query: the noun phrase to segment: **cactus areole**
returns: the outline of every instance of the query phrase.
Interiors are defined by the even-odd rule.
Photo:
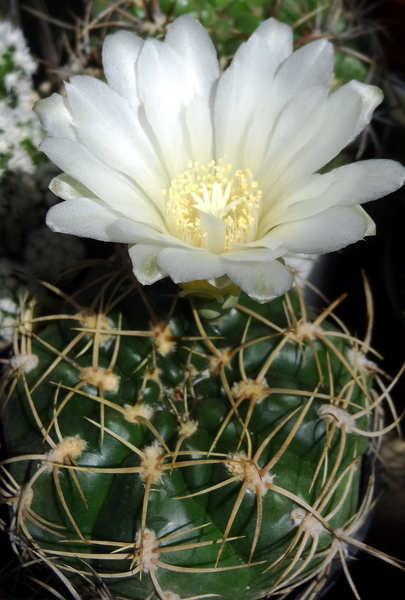
[[[234,307],[216,321],[205,319],[204,301],[180,296],[176,287],[161,282],[145,290],[121,270],[103,271],[79,294],[67,299],[65,312],[43,322],[34,319],[28,306],[23,313],[20,337],[6,377],[7,399],[2,425],[9,457],[4,463],[14,543],[23,548],[26,560],[39,559],[57,571],[74,591],[94,578],[116,598],[132,600],[170,600],[218,597],[228,600],[251,600],[290,590],[303,582],[313,588],[326,576],[333,560],[346,561],[352,537],[364,519],[370,500],[370,486],[362,498],[359,491],[362,458],[367,450],[369,429],[376,426],[373,411],[383,397],[371,393],[372,363],[364,357],[362,343],[325,321],[328,310],[314,318],[295,291],[262,306],[242,293]]]

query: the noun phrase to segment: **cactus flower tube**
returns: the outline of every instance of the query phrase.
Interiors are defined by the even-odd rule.
[[[322,38],[292,52],[292,28],[272,18],[264,22],[238,50],[229,68],[221,75],[215,49],[205,29],[189,16],[183,16],[172,22],[164,42],[151,39],[145,41],[125,30],[106,37],[102,54],[107,84],[88,76],[75,76],[66,87],[66,98],[56,94],[36,104],[38,113],[50,136],[40,147],[65,173],[52,181],[51,189],[65,201],[51,208],[46,221],[53,230],[91,238],[128,244],[134,272],[141,284],[151,284],[168,275],[175,283],[206,282],[219,292],[233,284],[261,303],[285,293],[292,286],[292,276],[282,260],[287,253],[324,253],[337,250],[374,233],[374,224],[359,204],[382,197],[400,187],[405,179],[405,169],[391,160],[365,160],[321,174],[317,173],[363,130],[383,96],[378,88],[353,81],[330,94],[329,85],[334,59],[332,44]]]

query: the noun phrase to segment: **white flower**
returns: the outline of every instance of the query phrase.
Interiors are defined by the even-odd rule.
[[[26,140],[30,140],[32,144],[39,143],[44,137],[37,115],[32,111],[33,105],[38,96],[33,89],[31,77],[37,66],[35,62],[31,57],[21,30],[15,29],[7,22],[0,22],[0,85],[5,89],[6,93],[0,101],[0,154],[7,155],[2,157],[2,169],[0,169],[0,182],[3,175],[8,171],[20,174],[34,174],[35,166],[30,155],[23,143]],[[3,187],[0,197],[0,211],[7,202]],[[6,181],[1,181],[2,186],[7,185]]]
[[[174,20],[163,43],[152,38],[145,41],[124,30],[107,37],[102,51],[107,84],[87,76],[75,76],[66,87],[67,99],[55,94],[37,104],[37,110],[50,136],[40,147],[65,173],[52,181],[51,189],[66,201],[53,207],[48,213],[47,224],[56,231],[104,240],[128,243],[135,274],[141,283],[150,284],[168,275],[179,284],[204,279],[218,289],[232,282],[261,303],[289,290],[293,278],[281,259],[287,252],[320,253],[334,251],[374,233],[374,224],[358,204],[381,197],[403,185],[405,169],[396,162],[385,160],[362,161],[321,175],[316,172],[333,158],[365,127],[383,96],[379,89],[353,81],[328,96],[328,85],[333,67],[333,46],[324,39],[315,41],[292,53],[292,30],[274,19],[266,20],[237,52],[230,67],[221,76],[215,50],[203,26],[186,15]]]
[[[12,62],[16,67],[20,68],[25,75],[31,76],[37,69],[37,65],[31,56],[23,34],[21,30],[12,26],[9,22],[5,21],[0,23],[0,62],[4,61],[2,55],[9,53]]]
[[[13,339],[15,326],[18,321],[19,306],[12,300],[9,298],[5,297],[0,299],[0,340],[5,340],[10,341]],[[0,345],[1,348],[1,342]]]
[[[20,77],[19,73],[15,72],[11,72],[11,73],[6,74],[4,78],[4,83],[7,91],[9,92],[14,88],[15,88],[19,81]]]
[[[7,165],[8,170],[12,172],[22,172],[32,174],[35,172],[35,166],[31,159],[25,150],[21,147],[17,146],[14,150],[13,156],[8,160]]]

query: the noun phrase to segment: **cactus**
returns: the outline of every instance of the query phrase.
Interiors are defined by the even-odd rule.
[[[393,407],[377,366],[368,357],[370,340],[358,341],[332,313],[339,300],[318,315],[310,311],[299,288],[263,306],[243,294],[219,300],[187,296],[187,282],[181,291],[167,280],[144,289],[122,263],[112,260],[86,275],[79,291],[72,288],[78,279],[68,279],[62,291],[48,283],[47,307],[42,299],[4,295],[0,309],[0,335],[4,346],[14,345],[2,386],[3,433],[8,457],[2,462],[1,496],[9,508],[9,536],[23,564],[42,563],[58,575],[66,590],[54,592],[56,597],[126,600],[190,600],[213,597],[235,600],[285,596],[297,588],[301,599],[313,599],[325,584],[334,564],[340,563],[356,595],[347,567],[351,547],[367,549],[356,537],[372,505],[374,480],[373,465],[379,437],[397,423],[384,427],[381,406],[386,400]],[[341,0],[262,2],[207,0],[179,4],[163,1],[140,7],[123,1],[106,8],[96,1],[86,15],[79,58],[72,51],[70,68],[101,78],[99,33],[115,29],[115,8],[122,22],[142,34],[162,36],[174,16],[186,12],[200,19],[212,34],[224,68],[241,43],[270,13],[294,28],[295,48],[322,36],[335,42],[336,60],[330,87],[334,90],[352,78],[370,81],[369,60],[356,40],[352,14]],[[48,248],[39,229],[24,237],[26,266],[35,273],[49,272]],[[19,240],[9,226],[7,249],[18,255]],[[53,314],[49,313],[49,292],[64,300]],[[55,270],[66,264],[57,255]]]
[[[367,440],[378,438],[382,426],[379,408],[388,393],[372,390],[373,380],[381,381],[375,364],[366,357],[369,345],[351,336],[338,320],[327,322],[337,301],[317,316],[308,311],[299,288],[263,306],[243,295],[222,303],[202,298],[182,297],[174,284],[158,283],[145,291],[128,272],[110,262],[85,281],[81,292],[63,296],[66,300],[64,313],[36,317],[34,302],[22,309],[19,338],[4,383],[3,429],[9,457],[3,464],[3,495],[10,505],[12,538],[24,561],[40,559],[60,575],[74,598],[80,600],[83,588],[100,583],[114,598],[168,600],[215,597],[246,600],[279,594],[306,582],[305,599],[322,587],[335,558],[345,566],[349,547],[362,545],[353,537],[367,515],[373,492],[373,476],[361,487],[362,464],[372,449]]]

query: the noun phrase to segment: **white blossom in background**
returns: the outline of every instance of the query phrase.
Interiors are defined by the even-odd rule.
[[[14,333],[14,329],[19,319],[19,308],[17,304],[12,300],[8,298],[0,298],[0,350],[3,345],[1,342],[8,342],[12,341]]]
[[[27,287],[19,277],[17,266],[15,263],[6,258],[0,258],[0,350],[10,344],[13,338],[15,325],[19,320],[19,297],[26,292]]]
[[[44,137],[44,132],[37,115],[33,110],[34,103],[39,99],[33,88],[32,76],[38,66],[31,56],[22,32],[6,22],[0,22],[0,253],[26,259],[24,266],[20,264],[18,268],[24,268],[35,274],[45,274],[44,259],[40,252],[36,254],[38,264],[28,260],[26,255],[31,251],[23,247],[35,238],[38,227],[42,228],[46,211],[55,201],[55,196],[48,190],[49,180],[60,172],[46,157],[38,152],[37,147]],[[54,262],[57,256],[63,256],[63,264],[73,261],[78,255],[78,251],[72,249],[80,247],[79,255],[83,256],[83,246],[79,240],[63,242],[58,235],[54,235],[54,240],[49,240],[49,230],[44,235],[52,254],[48,259],[48,263]],[[0,282],[3,275],[0,268]],[[0,300],[3,293],[0,289]]]
[[[0,183],[1,176],[8,172],[32,174],[35,172],[35,165],[31,155],[25,146],[28,142],[33,151],[43,139],[43,133],[37,116],[33,111],[33,106],[38,97],[33,88],[32,76],[38,67],[30,54],[25,40],[21,31],[15,28],[8,22],[0,22],[0,165]]]
[[[401,186],[405,179],[405,168],[391,160],[365,160],[322,174],[317,173],[363,130],[383,96],[378,88],[353,81],[329,95],[329,83],[334,63],[333,46],[323,38],[292,52],[292,28],[273,19],[266,20],[237,52],[230,67],[221,75],[213,43],[201,25],[186,15],[174,20],[163,43],[152,38],[144,41],[126,30],[107,36],[102,53],[107,84],[87,76],[74,77],[66,87],[67,98],[55,94],[37,104],[37,111],[50,136],[40,147],[65,173],[52,181],[51,189],[65,201],[50,209],[46,222],[53,230],[102,240],[128,243],[135,276],[145,285],[167,276],[183,286],[199,289],[199,282],[207,282],[220,292],[232,283],[260,302],[266,302],[290,289],[293,276],[282,260],[289,253],[313,254],[334,251],[374,233],[374,224],[359,205],[386,195]]]

